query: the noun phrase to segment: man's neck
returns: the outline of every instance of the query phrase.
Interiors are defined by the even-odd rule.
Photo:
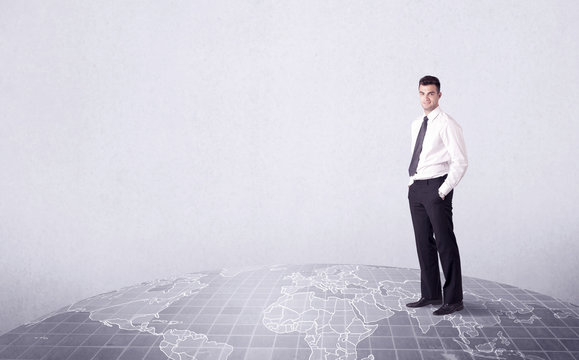
[[[424,110],[425,117],[426,116],[427,116],[431,113],[438,109],[439,107],[438,105],[437,107],[431,110]]]

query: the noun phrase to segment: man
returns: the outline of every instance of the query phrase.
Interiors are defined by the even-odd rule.
[[[432,304],[443,305],[432,314],[437,315],[446,315],[463,309],[463,297],[461,269],[459,252],[453,228],[452,211],[453,190],[465,174],[468,164],[466,150],[461,127],[447,114],[441,110],[438,104],[441,97],[439,80],[433,76],[426,76],[419,80],[419,98],[425,114],[412,123],[412,158],[409,170],[410,179],[408,196],[421,273],[421,297],[418,301],[406,304],[410,307],[421,307]],[[441,290],[441,285],[438,256],[439,254],[445,281]]]

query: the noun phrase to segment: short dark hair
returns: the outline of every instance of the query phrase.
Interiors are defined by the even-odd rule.
[[[434,76],[426,75],[419,80],[419,86],[422,85],[422,86],[431,85],[435,85],[437,88],[437,92],[440,92],[440,82],[438,78]]]

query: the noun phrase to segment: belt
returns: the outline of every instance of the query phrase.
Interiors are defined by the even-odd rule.
[[[448,174],[442,176],[430,179],[418,180],[414,180],[414,183],[420,184],[424,184],[428,185],[431,182],[435,183],[438,182],[442,182],[446,179]]]

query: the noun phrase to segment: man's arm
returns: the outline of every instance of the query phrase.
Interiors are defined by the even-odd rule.
[[[450,156],[449,172],[446,179],[439,189],[439,193],[443,199],[450,191],[456,187],[463,177],[468,167],[468,162],[466,148],[464,139],[462,129],[453,119],[449,118],[444,128],[441,132],[441,138]]]

